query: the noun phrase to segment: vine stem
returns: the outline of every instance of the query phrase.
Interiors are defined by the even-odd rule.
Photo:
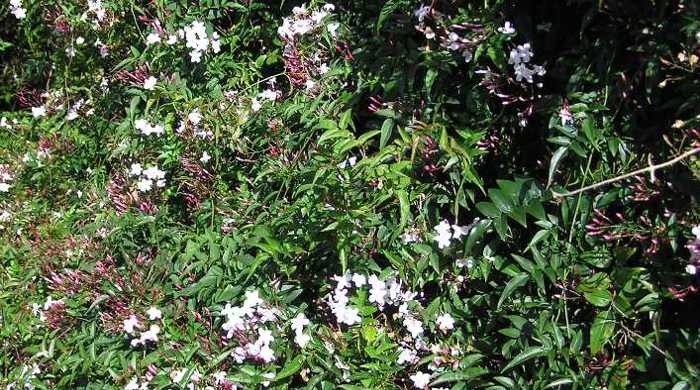
[[[562,198],[572,196],[619,181],[642,174],[651,173],[652,177],[657,170],[669,167],[693,155],[700,153],[700,147],[697,147],[686,152],[672,159],[657,165],[650,164],[648,167],[640,169],[609,179],[587,186],[571,192],[557,193],[559,192],[552,191],[553,197]]]

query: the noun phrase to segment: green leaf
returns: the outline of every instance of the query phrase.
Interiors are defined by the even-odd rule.
[[[400,190],[396,192],[399,199],[400,209],[400,230],[402,230],[406,227],[408,220],[410,216],[410,207],[407,194],[405,190]]]
[[[487,217],[491,218],[495,218],[499,216],[501,214],[494,204],[489,202],[480,202],[476,204],[476,208],[484,215]]]
[[[381,130],[380,145],[380,149],[384,148],[388,142],[392,134],[392,130],[394,125],[394,120],[391,118],[387,118],[383,123]]]
[[[548,189],[551,185],[552,181],[557,168],[561,161],[566,155],[568,152],[568,147],[561,146],[554,153],[550,163],[548,176],[547,187]]]
[[[499,210],[504,213],[511,213],[512,209],[511,203],[508,197],[501,192],[500,190],[496,189],[491,189],[488,191],[488,195]]]
[[[545,389],[558,387],[561,386],[568,385],[573,383],[575,382],[571,379],[567,378],[562,378],[552,382],[545,386]]]
[[[434,381],[429,385],[434,386],[445,383],[454,382],[463,382],[477,377],[488,373],[488,370],[478,366],[476,367],[472,367],[456,372],[447,372],[441,375]]]
[[[543,356],[549,352],[549,348],[542,346],[537,347],[531,347],[527,349],[519,354],[508,363],[501,371],[501,374],[513,368],[522,364],[531,359]]]
[[[614,333],[615,327],[615,322],[609,310],[597,314],[590,330],[590,341],[589,348],[593,356],[601,350],[603,345],[611,338]]]
[[[526,284],[529,279],[528,274],[524,273],[519,273],[514,276],[507,284],[504,289],[500,297],[497,306],[498,310],[505,300],[518,288]]]
[[[381,29],[385,22],[402,4],[404,0],[388,0],[384,5],[380,11],[379,16],[377,20],[376,27],[377,33]]]
[[[304,355],[299,355],[294,358],[286,362],[285,365],[279,373],[275,376],[274,380],[276,381],[293,375],[300,370],[304,361]]]
[[[611,283],[607,274],[601,272],[587,278],[580,282],[576,289],[580,293],[582,293],[587,301],[597,307],[607,307],[612,301],[612,295],[609,289]]]

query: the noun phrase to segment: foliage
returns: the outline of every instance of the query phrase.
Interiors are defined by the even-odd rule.
[[[573,194],[567,193],[700,148],[700,8],[695,1],[616,1],[569,0],[557,2],[344,1],[331,4],[256,0],[58,1],[11,1],[0,5],[0,133],[1,384],[9,388],[74,389],[259,388],[452,388],[524,389],[605,388],[693,389],[700,383],[700,324],[693,308],[699,304],[697,268],[700,264],[700,161],[696,154],[667,168]]]

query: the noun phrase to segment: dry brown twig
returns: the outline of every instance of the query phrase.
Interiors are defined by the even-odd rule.
[[[596,183],[571,192],[560,193],[552,191],[553,196],[556,198],[563,198],[572,196],[622,180],[639,175],[649,173],[653,179],[657,170],[666,168],[675,164],[693,155],[700,153],[700,147],[697,147],[679,155],[676,157],[663,163],[657,164],[656,165],[650,164],[648,167],[636,170],[619,176]]]

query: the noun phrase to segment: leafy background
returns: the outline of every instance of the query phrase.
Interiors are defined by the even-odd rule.
[[[2,238],[0,384],[30,388],[124,388],[131,378],[152,374],[151,388],[259,388],[412,388],[414,372],[430,372],[432,388],[695,388],[700,381],[697,277],[685,268],[699,261],[700,245],[691,230],[699,224],[700,163],[694,155],[670,167],[569,196],[557,196],[698,148],[700,24],[699,5],[691,1],[434,2],[427,4],[406,0],[336,2],[327,22],[340,24],[335,38],[327,28],[297,39],[291,52],[277,30],[298,2],[208,0],[210,1],[102,1],[107,20],[95,27],[85,1],[24,2],[27,18],[16,20],[7,4],[0,5],[0,110],[9,124],[1,129],[0,163],[13,175],[9,192],[0,194]],[[422,339],[428,346],[413,364],[397,364],[399,347],[412,343],[395,308],[380,311],[360,288],[350,294],[363,320],[353,326],[338,325],[324,298],[336,287],[331,277],[350,272],[395,277],[418,295],[410,305],[426,329]],[[279,311],[274,363],[236,362],[222,331],[224,304],[240,304],[253,289]],[[192,64],[184,47],[144,43],[156,19],[169,32],[198,20],[220,35],[222,51]],[[145,348],[131,348],[121,325],[131,313],[141,316],[151,305],[162,309],[160,341]],[[509,51],[528,41],[547,73],[533,84],[514,81]],[[158,165],[168,175],[166,188],[143,195],[123,181],[133,162]],[[471,61],[418,31],[426,25],[458,32],[466,39]],[[432,238],[441,219],[470,229],[448,248],[440,248]],[[302,311],[309,317],[311,341],[303,349],[293,342],[288,321]],[[176,132],[195,109],[212,137],[203,139]],[[119,78],[140,69],[159,79],[153,92]],[[141,117],[166,126],[163,136],[140,136],[132,124]],[[257,111],[250,108],[274,76],[280,96]],[[64,304],[43,321],[31,305],[43,306],[49,296]],[[436,318],[445,312],[455,319],[455,328],[445,333],[436,329]],[[27,99],[52,107],[44,117],[33,119]],[[76,120],[66,120],[66,111],[81,98],[87,102]],[[314,87],[298,82],[293,67],[298,60]],[[509,36],[498,31],[509,20],[518,32]],[[314,57],[329,65],[328,73],[317,74]],[[432,11],[423,23],[415,12],[423,5]],[[174,369],[187,370],[179,382],[170,377]],[[107,57],[100,56],[97,38],[109,49]],[[199,160],[205,150],[212,158],[207,164]],[[319,9],[325,4],[311,1],[307,9]],[[212,379],[223,370],[226,381]]]

